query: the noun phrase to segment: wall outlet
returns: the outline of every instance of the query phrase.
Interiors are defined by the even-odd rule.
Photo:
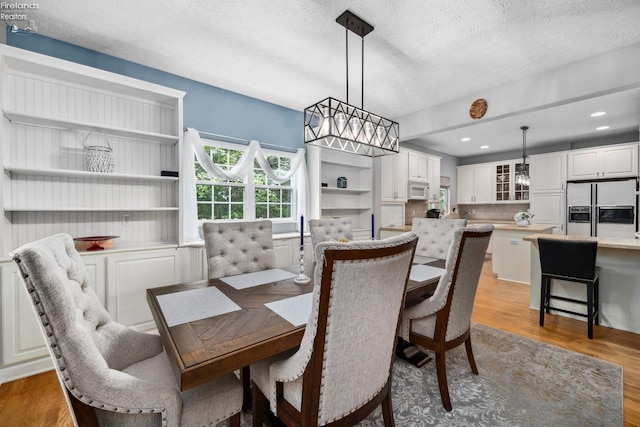
[[[131,220],[131,216],[127,214],[126,214],[122,216],[122,225],[124,226],[128,226],[130,224]]]

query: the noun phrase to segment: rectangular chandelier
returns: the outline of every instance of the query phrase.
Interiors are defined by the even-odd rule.
[[[305,143],[346,152],[373,157],[399,153],[399,127],[398,123],[336,99],[329,97],[305,109],[304,114],[304,137]]]

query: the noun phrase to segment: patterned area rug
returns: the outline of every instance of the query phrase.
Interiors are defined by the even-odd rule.
[[[474,323],[471,330],[474,353],[480,375],[476,376],[471,373],[463,345],[447,353],[447,372],[453,410],[448,412],[442,407],[433,360],[420,369],[398,359],[393,371],[392,401],[396,426],[572,426],[623,426],[622,367],[590,357]],[[384,426],[379,408],[362,422],[360,426]],[[243,414],[242,427],[251,425],[251,415]]]

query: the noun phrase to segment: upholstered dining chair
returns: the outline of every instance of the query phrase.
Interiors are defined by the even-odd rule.
[[[228,418],[231,426],[239,426],[242,395],[241,383],[232,373],[181,393],[160,338],[156,335],[141,333],[113,321],[88,283],[88,274],[69,234],[58,234],[24,245],[11,253],[18,266],[41,323],[61,386],[76,422],[81,426],[189,426],[214,424]]]
[[[210,279],[260,271],[275,268],[276,264],[275,252],[273,248],[272,231],[272,224],[270,220],[258,220],[254,221],[239,221],[207,222],[203,223],[203,230],[208,270],[208,275]]]
[[[404,304],[406,288],[417,239],[412,232],[382,240],[344,243],[338,242],[320,242],[316,248],[311,311],[299,349],[287,358],[268,359],[251,366],[254,397],[254,426],[262,426],[265,405],[268,401],[272,412],[287,426],[355,425],[381,404],[385,426],[394,426],[390,394],[392,366],[400,312]]]
[[[333,240],[338,241],[341,239],[345,239],[349,241],[353,240],[352,222],[350,218],[337,218],[335,219],[313,219],[309,220],[309,225],[312,244],[314,248],[318,243]]]
[[[452,407],[448,388],[445,361],[445,352],[464,343],[468,359],[472,372],[477,375],[478,371],[473,355],[470,332],[471,315],[480,275],[487,248],[493,229],[492,224],[475,228],[471,227],[460,228],[454,231],[453,238],[446,260],[446,266],[432,297],[405,309],[402,317],[401,334],[402,338],[425,349],[435,352],[437,376],[442,403],[446,411],[451,411]]]
[[[448,253],[449,247],[453,239],[453,234],[455,230],[465,227],[467,223],[467,219],[412,218],[412,232],[418,236],[418,244],[416,250],[416,257],[415,262],[430,262],[439,259],[445,259]]]

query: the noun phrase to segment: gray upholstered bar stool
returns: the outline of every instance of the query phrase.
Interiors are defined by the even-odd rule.
[[[593,324],[599,324],[599,269],[596,265],[597,242],[582,240],[565,240],[538,238],[538,244],[540,257],[541,273],[540,318],[540,326],[544,326],[544,315],[552,310],[580,316],[587,317],[588,327],[588,338],[593,339]],[[586,285],[587,295],[586,301],[552,294],[552,279],[581,283]],[[563,308],[551,306],[551,299],[573,303],[587,305],[587,313],[581,313]]]

